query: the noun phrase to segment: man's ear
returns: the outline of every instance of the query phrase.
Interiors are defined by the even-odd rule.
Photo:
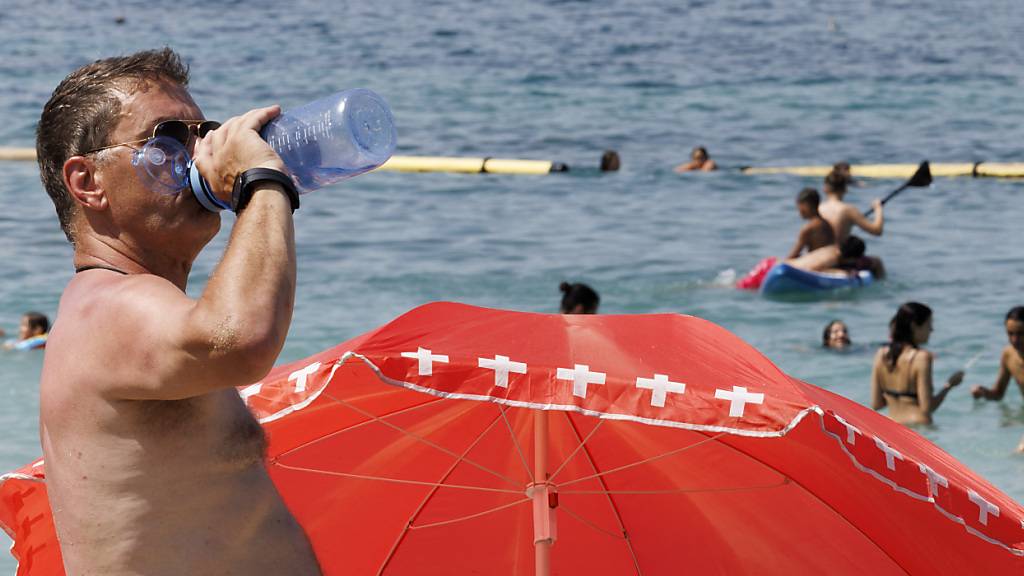
[[[96,177],[96,164],[92,159],[85,156],[73,156],[66,160],[63,166],[63,180],[68,191],[77,204],[86,209],[101,211],[106,210],[108,206],[108,200],[101,182]]]

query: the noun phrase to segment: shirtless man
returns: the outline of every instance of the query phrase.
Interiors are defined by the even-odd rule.
[[[832,227],[837,243],[841,243],[849,236],[854,225],[873,235],[878,236],[882,235],[884,222],[883,207],[880,199],[873,200],[872,204],[875,214],[873,222],[869,222],[865,216],[854,206],[843,201],[847,188],[848,183],[847,178],[844,174],[833,171],[825,179],[824,190],[826,194],[826,201],[821,204],[819,210],[821,215]]]
[[[699,171],[708,172],[717,170],[717,164],[710,158],[706,149],[700,146],[694,148],[691,153],[691,160],[676,167],[673,171],[680,173],[691,171]]]
[[[827,246],[832,246],[836,244],[831,225],[821,217],[818,210],[820,199],[818,192],[812,188],[805,188],[797,195],[796,204],[800,216],[807,221],[798,234],[797,241],[786,258],[790,259],[797,258],[805,249],[809,252]]]
[[[249,201],[240,209],[226,250],[198,300],[186,296],[185,287],[194,258],[219,230],[221,216],[203,209],[188,190],[172,196],[148,190],[131,166],[132,153],[155,133],[174,134],[191,149],[218,199],[229,201],[236,176],[254,167],[283,171],[279,156],[260,138],[256,130],[279,113],[277,106],[252,110],[198,139],[211,128],[187,91],[188,71],[174,52],[168,49],[97,61],[72,73],[59,85],[45,107],[38,127],[37,150],[44,186],[54,202],[62,228],[73,245],[76,274],[63,292],[56,325],[50,334],[41,380],[40,434],[45,457],[48,493],[66,570],[68,575],[320,575],[310,543],[274,488],[263,462],[265,443],[262,431],[234,387],[258,381],[270,370],[284,342],[291,319],[296,278],[291,196],[285,185],[264,178],[245,188]]]
[[[1009,343],[1003,350],[1001,356],[999,370],[994,386],[990,388],[980,385],[972,386],[971,393],[975,399],[1002,400],[1008,387],[1011,377],[1016,381],[1019,388],[1024,394],[1024,306],[1018,306],[1010,310],[1006,316],[1005,323]]]

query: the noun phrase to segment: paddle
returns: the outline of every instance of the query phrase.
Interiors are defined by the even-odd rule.
[[[908,187],[926,187],[932,184],[932,178],[928,161],[923,161],[919,166],[917,170],[907,182],[883,198],[881,202],[883,205]],[[865,217],[870,216],[874,209],[870,208],[864,213]]]

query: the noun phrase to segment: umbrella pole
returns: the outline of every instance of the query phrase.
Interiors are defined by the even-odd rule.
[[[535,428],[534,432],[535,448],[535,486],[546,486],[548,479],[547,463],[548,457],[548,412],[544,410],[535,410]],[[535,536],[535,576],[550,576],[550,552],[553,541],[549,538],[539,539]],[[535,529],[537,524],[540,519],[535,517]],[[537,510],[535,505],[534,511],[536,517]]]

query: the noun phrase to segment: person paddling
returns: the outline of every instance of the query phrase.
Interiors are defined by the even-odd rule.
[[[881,236],[883,232],[884,220],[882,200],[878,199],[872,200],[872,205],[875,215],[873,221],[869,221],[859,209],[843,200],[847,190],[849,178],[845,173],[833,171],[824,179],[824,190],[827,198],[819,207],[820,214],[830,224],[835,235],[836,244],[842,243],[850,234],[852,229],[855,225],[871,235]]]

